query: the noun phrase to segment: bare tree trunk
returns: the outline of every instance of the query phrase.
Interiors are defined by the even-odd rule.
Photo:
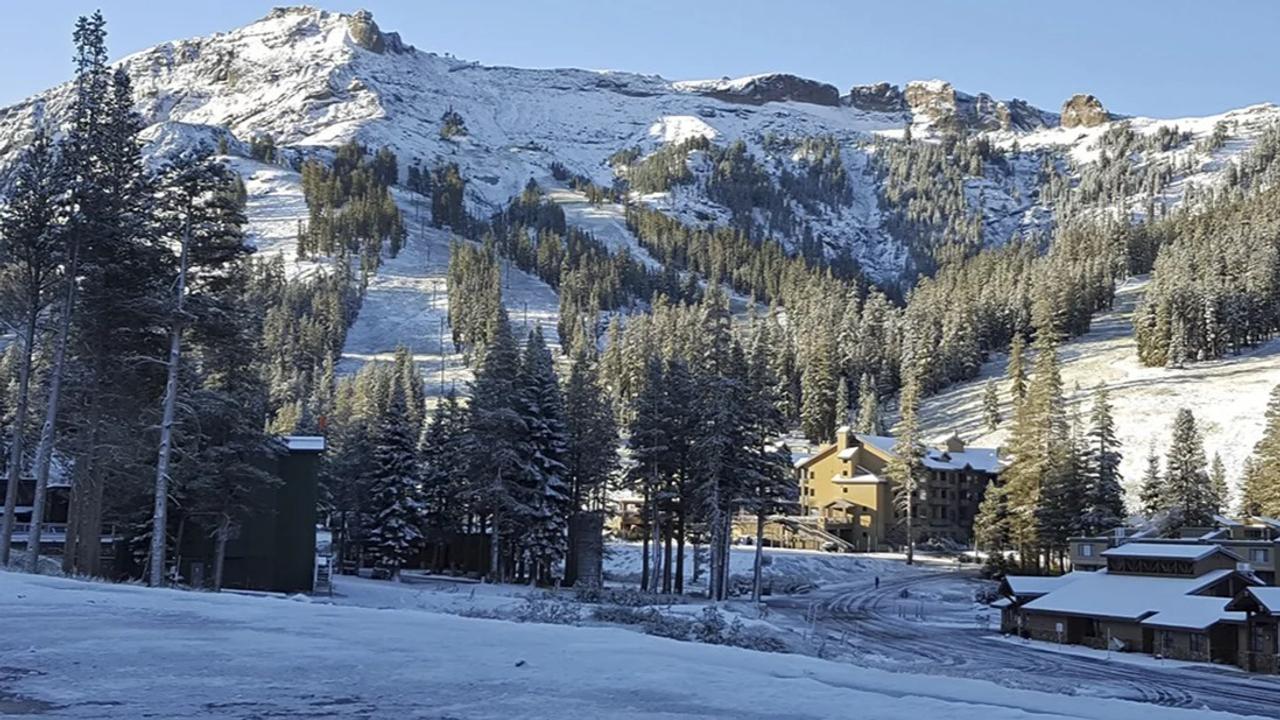
[[[673,543],[672,520],[669,513],[663,524],[664,545],[663,556],[663,577],[662,588],[664,593],[670,593],[672,590],[672,569],[673,563],[672,559]]]
[[[755,551],[753,567],[753,603],[758,605],[761,601],[762,589],[763,549],[762,542],[765,517],[763,509],[756,514]]]
[[[24,337],[19,340],[24,344],[20,361],[18,384],[18,394],[13,423],[13,435],[10,447],[8,477],[4,501],[3,521],[0,525],[0,568],[9,565],[13,530],[16,519],[16,505],[18,485],[21,479],[22,460],[24,451],[25,432],[29,409],[29,391],[34,349],[34,338],[38,316],[38,305],[33,298],[32,307],[28,313]]]
[[[677,542],[675,580],[675,592],[682,595],[684,591],[685,539],[685,525],[684,510],[682,506],[677,514],[676,527]]]
[[[491,533],[490,562],[489,575],[490,583],[500,583],[501,579],[499,571],[500,555],[500,530],[499,532],[500,522],[499,511],[495,508],[491,518]]]
[[[652,540],[650,544],[650,550],[652,554],[651,567],[651,579],[649,583],[650,591],[657,592],[661,591],[662,563],[662,556],[661,523],[658,498],[655,491],[651,505],[651,514],[650,529]]]
[[[189,218],[182,237],[175,313],[171,328],[166,387],[160,429],[160,440],[156,473],[150,554],[152,559],[149,584],[154,588],[164,584],[166,545],[167,507],[171,445],[177,394],[183,320],[182,315],[184,305],[190,235]]]
[[[67,290],[54,355],[46,404],[46,411],[36,457],[35,482],[30,531],[28,537],[27,571],[31,573],[37,572],[40,549],[41,527],[46,499],[49,473],[52,457],[62,380],[69,337],[71,320],[76,296],[76,276],[78,272],[79,239],[73,242],[66,280]]]
[[[213,589],[220,592],[223,586],[226,549],[229,533],[230,518],[228,514],[223,513],[217,529],[213,585]]]
[[[643,519],[642,532],[642,559],[641,592],[650,590],[650,579],[651,559],[650,552],[649,505],[649,496],[646,491],[643,510],[641,514]]]

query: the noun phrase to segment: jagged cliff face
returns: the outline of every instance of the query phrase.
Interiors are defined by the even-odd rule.
[[[608,158],[621,149],[639,147],[642,153],[697,135],[724,145],[741,139],[758,159],[776,153],[765,165],[769,173],[800,169],[801,158],[765,148],[766,139],[829,136],[839,144],[851,187],[851,201],[837,208],[796,208],[799,219],[833,253],[848,251],[873,275],[890,276],[904,268],[903,243],[884,222],[877,176],[872,171],[872,137],[900,135],[907,124],[918,141],[953,132],[990,134],[993,142],[1068,154],[1079,163],[1091,161],[1090,146],[1112,119],[1093,97],[1072,98],[1058,117],[1019,100],[999,101],[984,93],[968,94],[940,81],[855,86],[843,98],[832,85],[778,72],[733,80],[678,82],[633,73],[488,67],[418,50],[378,26],[369,12],[342,14],[302,7],[277,9],[258,22],[224,33],[162,44],[121,60],[134,79],[137,104],[147,125],[148,152],[158,157],[193,145],[241,147],[255,136],[271,135],[289,159],[326,152],[351,139],[396,151],[403,169],[416,159],[428,165],[456,161],[468,181],[467,203],[481,213],[500,207],[532,178],[549,185],[555,162],[605,185],[614,179]],[[1039,163],[1031,158],[1010,164],[1002,186],[980,176],[967,180],[967,200],[987,221],[986,240],[997,243],[1045,217],[1032,192]],[[38,122],[57,124],[70,100],[70,85],[63,85],[0,111],[0,179]],[[698,223],[725,217],[695,184],[662,198],[662,208]],[[468,130],[466,137],[441,138],[440,117],[450,107],[462,115]],[[1268,106],[1232,130],[1244,138],[1277,113]],[[1196,125],[1197,135],[1211,132],[1213,121]],[[1153,132],[1157,121],[1142,121]]]
[[[1064,128],[1087,127],[1095,127],[1111,121],[1112,117],[1105,109],[1099,99],[1089,94],[1076,94],[1063,103],[1061,114],[1061,124]]]

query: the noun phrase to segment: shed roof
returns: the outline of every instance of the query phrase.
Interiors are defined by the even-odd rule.
[[[1164,627],[1197,630],[1204,630],[1219,622],[1244,622],[1246,617],[1244,612],[1230,611],[1226,610],[1229,598],[1210,596],[1184,595],[1180,596],[1162,598],[1160,609],[1153,615],[1142,621],[1143,626]]]

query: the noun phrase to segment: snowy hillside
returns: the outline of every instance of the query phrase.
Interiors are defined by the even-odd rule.
[[[1280,381],[1280,340],[1275,340],[1234,357],[1188,365],[1185,369],[1150,368],[1139,365],[1132,329],[1132,315],[1146,284],[1142,280],[1128,282],[1118,293],[1114,310],[1095,318],[1091,332],[1064,344],[1060,350],[1063,384],[1070,404],[1086,420],[1092,391],[1101,382],[1109,390],[1124,456],[1121,469],[1132,498],[1136,495],[1151,440],[1162,457],[1167,448],[1173,420],[1179,408],[1191,408],[1204,435],[1207,454],[1220,453],[1233,487],[1237,486],[1241,465],[1261,437],[1267,396]],[[979,378],[950,388],[924,401],[921,413],[928,438],[957,429],[966,440],[976,445],[997,446],[1006,441],[1012,413],[1009,384],[1004,377],[1006,357],[1000,354],[984,365]],[[988,434],[982,419],[982,396],[986,381],[998,377],[1003,421],[999,430]]]
[[[1058,116],[1016,100],[1002,101],[958,91],[943,81],[911,82],[904,91],[886,84],[855,87],[843,96],[831,85],[780,73],[730,80],[673,83],[655,76],[567,69],[537,70],[484,66],[414,49],[393,33],[382,32],[367,13],[338,14],[310,8],[282,8],[243,28],[206,37],[166,43],[125,58],[156,153],[196,144],[215,145],[223,137],[236,149],[252,138],[271,135],[287,157],[325,152],[350,139],[395,150],[402,171],[416,159],[428,166],[456,161],[468,182],[467,203],[476,213],[497,209],[533,178],[548,185],[553,162],[606,186],[614,177],[607,159],[620,150],[637,147],[644,153],[697,135],[723,146],[742,139],[770,174],[777,174],[800,159],[766,151],[768,139],[829,136],[838,141],[852,191],[850,202],[835,208],[797,208],[798,216],[833,253],[846,249],[874,276],[891,277],[907,262],[901,243],[882,223],[876,177],[869,167],[873,135],[900,136],[908,124],[919,139],[957,128],[990,136],[999,146],[1027,150],[1052,148],[1083,164],[1096,158],[1096,139],[1115,123],[1098,108],[1099,125],[1062,128]],[[1266,104],[1214,118],[1160,121],[1132,119],[1141,134],[1172,124],[1200,139],[1226,119],[1229,139],[1222,147],[1206,152],[1186,143],[1165,153],[1198,182],[1212,178],[1268,123],[1280,117],[1280,109]],[[988,242],[999,242],[1020,228],[1043,227],[1045,208],[1037,208],[1034,186],[1038,163],[1014,161],[1011,178],[972,177],[965,201],[982,209]],[[0,111],[0,174],[29,136],[37,119],[62,117],[71,95],[67,84]],[[710,200],[687,187],[648,200],[692,220],[724,216]],[[441,115],[451,108],[465,120],[466,134],[441,137]],[[1148,163],[1161,159],[1150,154],[1134,161]]]

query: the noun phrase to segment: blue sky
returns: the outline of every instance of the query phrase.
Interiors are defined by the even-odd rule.
[[[318,3],[331,10],[371,9],[383,30],[394,30],[419,48],[493,64],[621,69],[685,79],[786,71],[833,83],[844,93],[852,84],[940,77],[969,92],[986,91],[999,98],[1020,97],[1053,111],[1073,92],[1094,92],[1111,111],[1162,117],[1208,114],[1263,101],[1280,102],[1280,66],[1275,59],[1275,33],[1280,24],[1280,3],[1269,0],[1055,0],[847,0],[523,0],[367,0],[362,3]],[[65,79],[70,71],[70,31],[76,16],[100,7],[107,17],[113,58],[165,41],[231,29],[265,15],[274,3],[239,0],[144,2],[137,0],[21,0],[7,5],[0,37],[0,107]]]

